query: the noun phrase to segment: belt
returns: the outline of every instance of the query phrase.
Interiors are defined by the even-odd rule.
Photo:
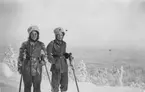
[[[40,60],[40,57],[28,57],[25,59],[30,60],[32,60],[37,61],[35,60]]]
[[[51,55],[55,58],[61,58],[65,55],[53,55],[55,54]]]

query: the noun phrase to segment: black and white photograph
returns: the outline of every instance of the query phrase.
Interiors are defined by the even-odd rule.
[[[145,0],[0,0],[0,92],[145,92]]]

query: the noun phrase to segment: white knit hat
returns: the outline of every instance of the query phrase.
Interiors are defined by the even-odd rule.
[[[64,33],[64,29],[60,27],[58,27],[54,29],[54,33],[55,35],[59,34],[59,35]]]
[[[39,32],[39,30],[38,26],[34,25],[32,26],[30,26],[27,31],[28,31],[29,34],[34,30],[38,32]]]

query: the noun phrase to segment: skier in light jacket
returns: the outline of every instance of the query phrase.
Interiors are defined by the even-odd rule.
[[[59,92],[59,85],[60,87],[61,92],[66,92],[68,88],[68,65],[67,60],[70,56],[70,54],[68,53],[66,53],[66,43],[67,42],[63,41],[63,36],[64,38],[65,33],[63,29],[64,28],[59,27],[54,29],[55,39],[50,42],[47,47],[47,52],[48,60],[51,64],[52,79],[51,80],[52,88],[54,92]]]
[[[47,57],[45,46],[43,42],[39,41],[39,28],[36,26],[30,26],[27,31],[28,31],[29,35],[29,37],[27,41],[23,42],[19,50],[18,65],[18,70],[21,75],[22,73],[24,84],[24,92],[31,92],[31,89],[33,83],[33,92],[41,92],[41,87],[40,89],[41,81],[42,71],[42,67],[45,63],[45,61]]]

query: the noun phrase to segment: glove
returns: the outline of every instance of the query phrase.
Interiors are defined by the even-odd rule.
[[[39,63],[42,65],[42,66],[46,64],[46,61],[48,61],[46,57],[43,55],[41,55],[41,59]]]
[[[41,67],[47,64],[46,63],[45,61],[41,61],[39,64]]]
[[[66,53],[62,54],[64,55],[67,60],[71,55],[71,53]]]
[[[18,67],[18,70],[19,74],[22,74],[22,66]]]

